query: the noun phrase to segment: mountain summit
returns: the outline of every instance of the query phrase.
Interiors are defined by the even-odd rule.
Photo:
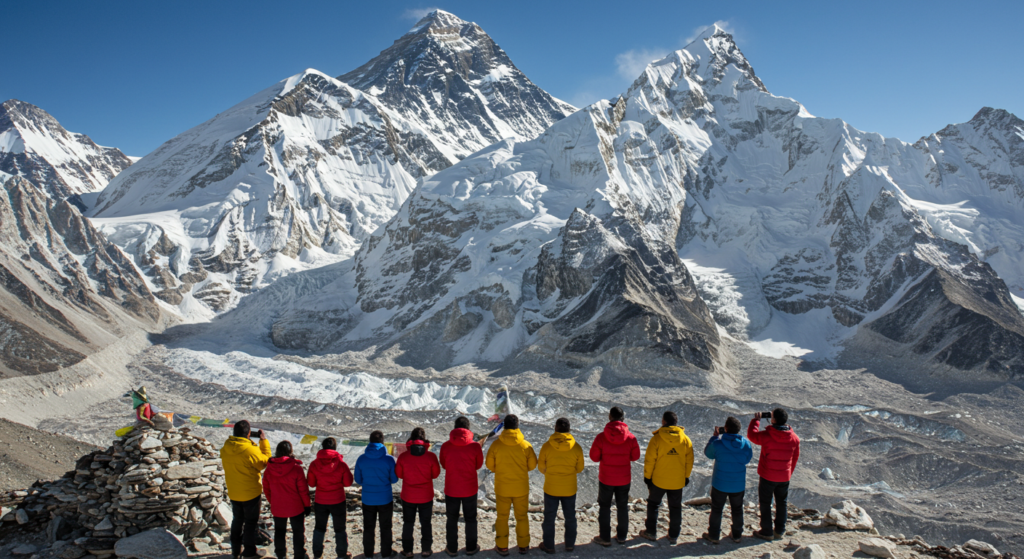
[[[456,160],[504,138],[510,137],[520,141],[533,138],[549,126],[575,110],[571,105],[555,98],[531,82],[512,62],[506,53],[475,23],[467,22],[448,12],[435,10],[422,19],[408,32],[366,64],[338,78],[342,81],[372,94],[407,119],[417,122],[433,135],[449,142],[446,153]]]
[[[53,116],[36,106],[16,99],[11,99],[0,104],[0,170],[11,175],[22,176],[43,188],[47,195],[58,200],[71,196],[101,190],[115,175],[132,164],[131,160],[116,148],[98,146],[86,135],[66,131]]]

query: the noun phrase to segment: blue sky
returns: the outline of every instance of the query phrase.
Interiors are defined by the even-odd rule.
[[[913,141],[950,123],[969,120],[983,105],[1004,108],[1024,118],[1024,38],[1018,26],[1024,15],[1024,2],[752,2],[529,1],[363,2],[52,2],[6,2],[3,11],[6,53],[0,75],[0,99],[17,98],[47,109],[69,130],[88,134],[100,144],[120,147],[128,154],[142,156],[165,141],[277,81],[310,67],[337,76],[369,60],[415,24],[416,16],[435,6],[481,25],[536,84],[565,100],[580,105],[621,93],[649,60],[679,48],[703,26],[723,21],[771,93],[798,99],[816,116],[842,118],[857,128]]]

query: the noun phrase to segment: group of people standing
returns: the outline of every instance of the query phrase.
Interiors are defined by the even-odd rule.
[[[536,468],[545,476],[541,551],[555,553],[555,521],[560,507],[564,515],[565,551],[573,551],[577,536],[576,503],[578,474],[584,470],[584,451],[572,435],[569,419],[559,418],[538,456],[519,428],[518,416],[506,415],[502,431],[484,455],[466,417],[458,417],[449,438],[435,455],[422,427],[414,429],[397,460],[388,454],[381,431],[374,431],[353,472],[337,451],[337,440],[327,437],[307,472],[293,455],[291,442],[280,442],[272,458],[265,434],[259,430],[259,444],[252,442],[249,423],[241,420],[221,451],[227,489],[235,513],[230,533],[234,558],[258,557],[256,533],[262,495],[266,495],[275,524],[274,548],[278,559],[287,557],[286,531],[291,524],[295,559],[306,559],[304,518],[314,513],[313,557],[322,558],[328,522],[332,520],[337,557],[350,557],[346,527],[346,488],[355,482],[362,486],[363,553],[373,558],[379,526],[381,557],[394,555],[392,547],[393,484],[402,479],[402,557],[413,557],[415,521],[419,517],[422,557],[432,556],[433,481],[445,470],[446,554],[458,555],[459,517],[464,517],[467,556],[479,552],[477,521],[478,471],[485,466],[494,474],[496,552],[509,555],[509,518],[514,515],[518,553],[527,554],[531,543],[529,524],[529,472]],[[730,416],[723,427],[716,427],[703,453],[714,462],[711,493],[712,507],[708,531],[701,537],[714,544],[720,543],[722,515],[727,501],[732,510],[732,541],[742,538],[746,469],[753,456],[751,443],[762,446],[758,467],[761,528],[752,535],[767,540],[780,539],[785,531],[789,481],[799,457],[799,439],[788,424],[787,412],[780,408],[771,413],[771,426],[760,429],[760,413],[752,419],[743,438],[739,420]],[[679,540],[682,518],[682,489],[688,485],[694,462],[693,446],[673,411],[663,413],[661,428],[654,432],[644,455],[644,482],[648,489],[646,524],[636,537],[657,541],[658,513],[662,500],[667,498],[669,514],[668,539],[674,546]],[[612,407],[607,425],[590,446],[589,459],[599,464],[599,532],[593,541],[600,546],[612,546],[611,505],[616,504],[617,523],[614,541],[624,545],[628,537],[632,463],[640,459],[640,446],[626,424],[623,409]],[[309,488],[317,490],[311,504]]]

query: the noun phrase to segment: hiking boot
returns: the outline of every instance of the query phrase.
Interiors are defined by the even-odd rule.
[[[774,532],[773,538],[775,541],[779,541],[783,539],[785,534],[782,532]]]
[[[543,542],[538,545],[538,549],[549,554],[554,554],[556,550],[548,548],[547,548],[545,544]],[[522,548],[519,549],[522,550]]]
[[[611,541],[601,539],[600,536],[596,536],[593,538],[593,542],[599,545],[604,547],[608,547],[611,546]]]
[[[424,550],[421,552],[421,556],[424,557],[430,557],[432,554],[432,550]]]
[[[529,553],[529,547],[519,547],[518,550],[520,555],[524,555]]]
[[[771,533],[767,534],[759,530],[754,532],[753,535],[758,538],[763,540],[772,541],[774,540],[774,534]]]
[[[650,534],[648,533],[646,529],[640,531],[637,535],[637,537],[638,537],[649,540],[650,541],[657,541],[657,539],[656,535]]]
[[[732,542],[739,544],[742,540],[742,536],[735,536],[731,537]]]
[[[481,551],[481,550],[478,544],[475,548],[475,549],[471,550],[467,549],[466,551],[466,555],[469,556],[475,555],[477,553]]]
[[[678,544],[679,537],[668,537],[667,540],[670,546],[674,546]]]
[[[720,539],[711,537],[709,533],[707,532],[706,532],[702,534],[701,538],[711,543],[712,544],[717,545],[720,543]]]
[[[457,550],[453,552],[446,547],[444,551],[450,557],[456,557],[458,554]]]
[[[509,554],[509,548],[507,547],[502,548],[500,547],[496,547],[495,550],[500,556],[508,556]]]
[[[575,546],[566,545],[565,547],[565,551],[570,553],[574,551],[574,548]]]
[[[415,554],[411,551],[404,551],[404,550],[399,554],[403,557],[408,558],[412,558]]]
[[[615,539],[616,542],[621,545],[625,545],[627,543],[628,539],[623,537],[623,538],[616,536]]]

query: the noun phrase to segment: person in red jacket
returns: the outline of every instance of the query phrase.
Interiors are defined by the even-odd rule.
[[[440,464],[445,470],[444,490],[447,521],[446,526],[446,553],[452,557],[457,556],[458,546],[458,521],[461,508],[465,521],[466,545],[467,555],[473,555],[479,552],[477,518],[478,471],[483,467],[484,459],[481,443],[475,441],[468,418],[460,416],[456,420],[450,435],[450,440],[442,445],[440,451]]]
[[[762,446],[757,470],[759,477],[758,496],[760,508],[761,529],[753,534],[757,537],[766,540],[780,540],[784,536],[787,519],[787,504],[789,483],[798,460],[800,448],[800,440],[788,424],[788,414],[783,408],[777,408],[772,412],[771,425],[764,430],[760,430],[760,414],[756,414],[748,426],[747,438],[754,444]],[[775,501],[776,512],[773,527],[771,509],[773,497]]]
[[[275,526],[274,540],[276,557],[282,559],[287,558],[286,533],[289,522],[293,532],[293,551],[295,559],[306,559],[304,532],[304,519],[310,512],[310,497],[302,462],[294,458],[292,444],[286,440],[278,444],[274,457],[270,459],[263,474],[263,489],[269,503]]]
[[[599,535],[595,537],[594,542],[605,547],[611,545],[611,503],[614,495],[617,511],[617,520],[616,541],[621,544],[625,543],[628,535],[629,523],[629,491],[631,484],[631,463],[640,459],[640,451],[637,439],[623,421],[625,416],[623,410],[616,406],[609,411],[609,422],[602,433],[598,434],[590,450],[590,457],[593,462],[599,463]]]
[[[400,496],[403,510],[402,555],[406,557],[413,557],[413,533],[417,512],[421,527],[421,549],[423,558],[432,555],[432,514],[434,495],[433,480],[439,477],[441,469],[437,456],[427,450],[430,444],[425,435],[425,431],[421,426],[413,429],[407,443],[407,451],[399,455],[395,467],[395,473],[403,482]]]
[[[350,468],[343,460],[343,456],[336,451],[337,440],[331,437],[324,440],[315,460],[310,465],[307,476],[308,487],[316,488],[313,510],[315,518],[313,541],[313,554],[316,559],[320,559],[323,555],[328,519],[333,520],[335,535],[336,553],[338,558],[350,557],[346,527],[346,500],[345,487],[352,486],[353,478]]]

